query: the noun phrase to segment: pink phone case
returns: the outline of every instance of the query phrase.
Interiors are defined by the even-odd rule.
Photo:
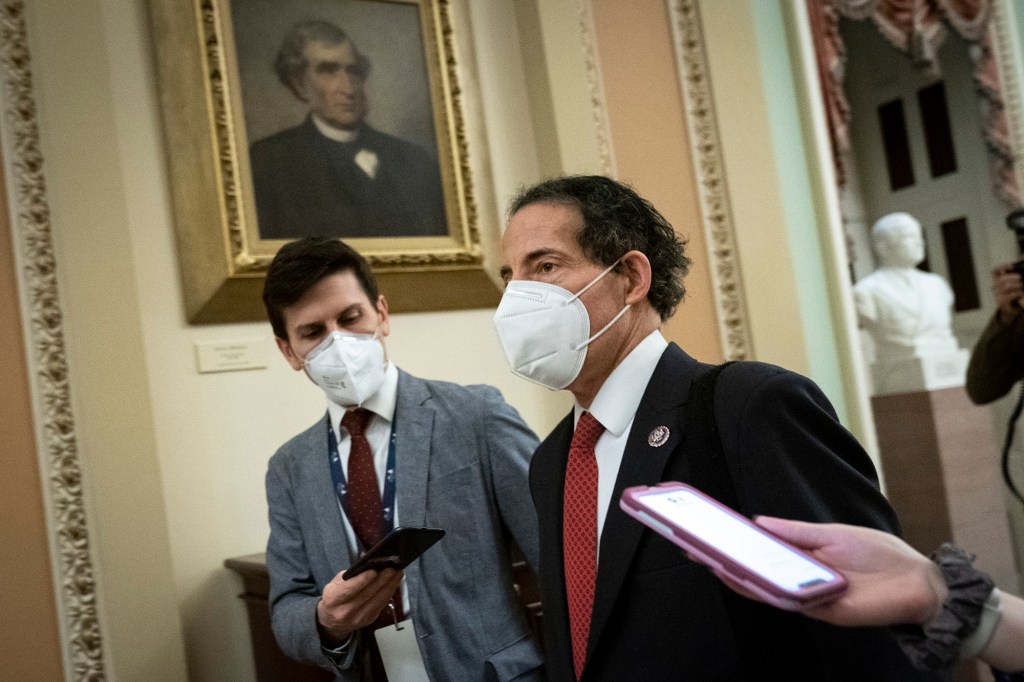
[[[619,506],[627,513],[683,549],[694,559],[725,574],[768,603],[782,609],[794,611],[802,606],[835,598],[847,588],[846,579],[838,572],[754,524],[750,520],[691,486],[676,482],[667,482],[652,486],[638,486],[624,489]],[[713,546],[694,536],[665,516],[643,505],[638,499],[652,492],[663,493],[671,490],[688,490],[768,537],[806,558],[835,576],[834,580],[795,592],[784,589],[739,563]]]

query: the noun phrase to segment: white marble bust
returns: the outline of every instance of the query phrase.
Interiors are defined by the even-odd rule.
[[[951,330],[953,293],[947,282],[939,275],[918,270],[915,266],[924,261],[924,243],[920,223],[908,213],[891,213],[878,220],[872,228],[872,241],[879,263],[878,269],[854,285],[855,304],[860,324],[874,340],[876,361],[873,373],[877,390],[889,391],[878,384],[892,383],[886,378],[896,372],[904,372],[905,368],[898,366],[906,361],[946,359],[955,360],[948,368],[954,375],[961,370],[952,368],[952,364],[958,365],[961,352]],[[925,387],[907,385],[908,390]],[[961,376],[953,382],[963,382]]]

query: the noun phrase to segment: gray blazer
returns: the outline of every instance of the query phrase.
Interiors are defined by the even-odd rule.
[[[432,680],[543,680],[541,655],[529,632],[514,590],[510,568],[509,545],[513,537],[533,567],[537,568],[537,522],[528,487],[528,464],[538,440],[495,388],[422,380],[400,371],[397,392],[396,492],[400,525],[442,527],[448,534],[405,571],[411,610],[423,660]],[[272,624],[277,641],[286,655],[333,670],[337,680],[359,681],[362,643],[357,635],[344,655],[332,655],[321,647],[316,627],[316,606],[324,585],[350,564],[351,553],[327,462],[326,417],[282,446],[270,460],[266,481],[270,528],[267,550]]]

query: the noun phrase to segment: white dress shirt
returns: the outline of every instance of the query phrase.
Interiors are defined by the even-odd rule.
[[[637,409],[653,373],[668,344],[659,330],[655,330],[632,350],[611,373],[599,390],[588,410],[583,409],[577,402],[574,408],[575,424],[584,411],[589,412],[606,428],[595,445],[595,452],[599,473],[597,504],[597,537],[599,549],[601,535],[621,463],[626,443]]]
[[[311,118],[318,131],[327,138],[336,142],[345,143],[357,141],[359,135],[358,130],[352,131],[335,128],[316,115],[312,113]],[[360,169],[371,179],[375,179],[379,163],[378,154],[363,147],[355,156],[353,160]]]

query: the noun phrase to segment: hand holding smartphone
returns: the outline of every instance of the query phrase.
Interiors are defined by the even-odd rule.
[[[344,580],[348,580],[368,570],[382,570],[386,568],[394,568],[400,570],[405,568],[445,535],[445,530],[434,528],[400,527],[394,529],[358,559],[342,576]]]
[[[640,486],[625,489],[619,505],[627,513],[684,549],[692,558],[717,570],[765,601],[782,609],[795,610],[812,603],[823,602],[836,597],[846,589],[847,583],[841,574],[774,536],[754,523],[693,487],[683,483],[667,482],[652,487]]]

